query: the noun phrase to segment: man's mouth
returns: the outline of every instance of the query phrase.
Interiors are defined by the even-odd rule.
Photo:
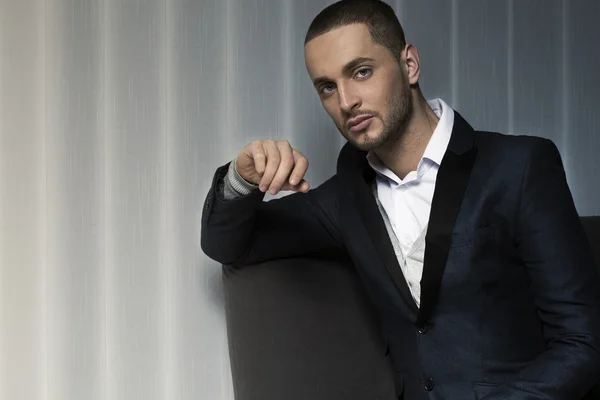
[[[354,131],[359,131],[364,129],[369,126],[374,116],[370,115],[360,115],[362,116],[355,117],[349,120],[347,125],[348,125],[349,130]]]

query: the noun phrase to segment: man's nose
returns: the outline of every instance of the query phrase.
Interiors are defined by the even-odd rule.
[[[340,107],[345,113],[351,113],[353,109],[360,107],[360,100],[358,96],[353,92],[346,87],[338,86],[338,92]]]

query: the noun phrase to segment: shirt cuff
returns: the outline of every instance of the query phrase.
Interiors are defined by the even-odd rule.
[[[224,196],[226,200],[235,199],[235,198],[247,195],[253,192],[258,189],[258,185],[253,184],[247,181],[238,174],[236,167],[236,161],[235,159],[230,163],[228,171],[224,179]]]

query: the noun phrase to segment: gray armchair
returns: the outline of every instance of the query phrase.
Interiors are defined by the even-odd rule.
[[[391,368],[379,330],[376,313],[349,261],[301,258],[293,258],[272,261],[239,269],[223,266],[227,327],[235,400],[391,400],[395,398]],[[600,267],[600,217],[582,217],[582,222],[594,249],[596,262]]]

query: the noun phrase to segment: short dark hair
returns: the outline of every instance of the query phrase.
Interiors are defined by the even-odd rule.
[[[379,0],[341,0],[323,9],[313,20],[308,29],[305,39],[305,45],[314,38],[340,27],[352,24],[364,24],[368,27],[372,40],[388,49],[397,60],[400,60],[400,55],[406,44],[404,31],[392,7],[388,4]]]

